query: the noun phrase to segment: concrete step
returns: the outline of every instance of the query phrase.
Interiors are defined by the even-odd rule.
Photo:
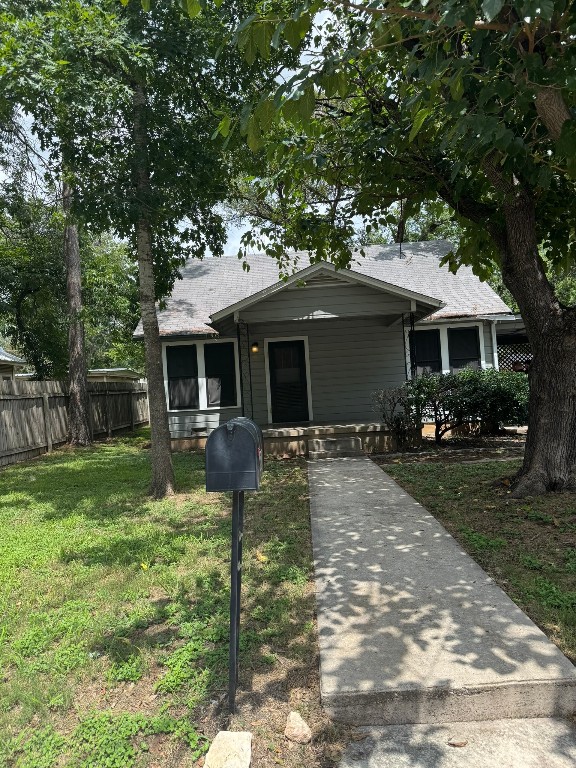
[[[322,701],[330,717],[354,725],[385,725],[567,716],[576,711],[576,668],[461,547],[433,517],[367,457],[359,457],[309,463],[310,498],[317,595]]]
[[[567,768],[576,766],[576,727],[567,720],[540,718],[536,719],[507,719],[484,722],[392,726],[376,729],[360,729],[356,736],[357,740],[346,749],[338,768]]]
[[[330,438],[311,438],[308,442],[308,457],[311,459],[317,459],[354,456],[362,455],[363,451],[361,438],[354,436],[341,436]]]

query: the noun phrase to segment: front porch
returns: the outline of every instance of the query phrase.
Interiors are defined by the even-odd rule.
[[[355,438],[354,443],[365,453],[383,453],[397,449],[394,437],[381,422],[350,422],[343,420],[337,423],[319,422],[320,423],[268,424],[262,426],[265,455],[279,458],[308,457],[310,450],[317,448],[317,441],[330,440],[346,441],[346,439]],[[172,439],[172,450],[204,450],[208,432],[183,439]],[[414,444],[422,438],[418,433],[413,436]]]
[[[267,425],[263,426],[265,454],[277,457],[309,456],[310,450],[318,449],[319,442],[326,440],[337,440],[344,444],[351,438],[357,438],[354,442],[365,453],[383,453],[394,449],[394,441],[392,436],[383,424],[375,422],[353,422],[341,421],[337,423],[322,422],[316,423]]]

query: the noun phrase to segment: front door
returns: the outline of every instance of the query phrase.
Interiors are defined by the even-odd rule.
[[[308,397],[305,345],[303,340],[268,342],[268,352],[270,387],[271,413],[273,423],[304,422],[309,420]]]

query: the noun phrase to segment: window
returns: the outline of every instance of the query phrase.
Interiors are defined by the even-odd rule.
[[[188,345],[166,346],[169,410],[189,409],[199,409],[199,389],[197,345]]]
[[[469,328],[448,328],[448,335],[449,361],[451,371],[455,372],[465,368],[481,368],[479,336],[478,327],[471,327]]]
[[[234,341],[198,341],[193,344],[165,344],[166,362],[166,381],[168,408],[170,411],[185,410],[201,410],[232,407],[238,407],[238,371],[236,345]]]
[[[441,347],[440,342],[440,332],[436,329],[414,331],[410,333],[410,348],[411,360],[413,369],[417,375],[421,375],[425,373],[438,373],[442,371]]]
[[[235,353],[234,345],[231,341],[226,343],[204,344],[204,356],[206,383],[207,407],[228,407],[237,405]]]

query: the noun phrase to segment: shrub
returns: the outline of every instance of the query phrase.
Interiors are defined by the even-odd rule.
[[[466,369],[454,374],[428,374],[408,381],[399,388],[375,391],[373,398],[377,409],[384,423],[396,437],[400,445],[404,444],[409,429],[418,425],[425,420],[432,420],[435,426],[435,438],[438,443],[449,430],[467,423],[480,423],[482,429],[492,431],[504,424],[514,423],[519,424],[526,423],[528,412],[528,381],[525,374],[492,370]]]

